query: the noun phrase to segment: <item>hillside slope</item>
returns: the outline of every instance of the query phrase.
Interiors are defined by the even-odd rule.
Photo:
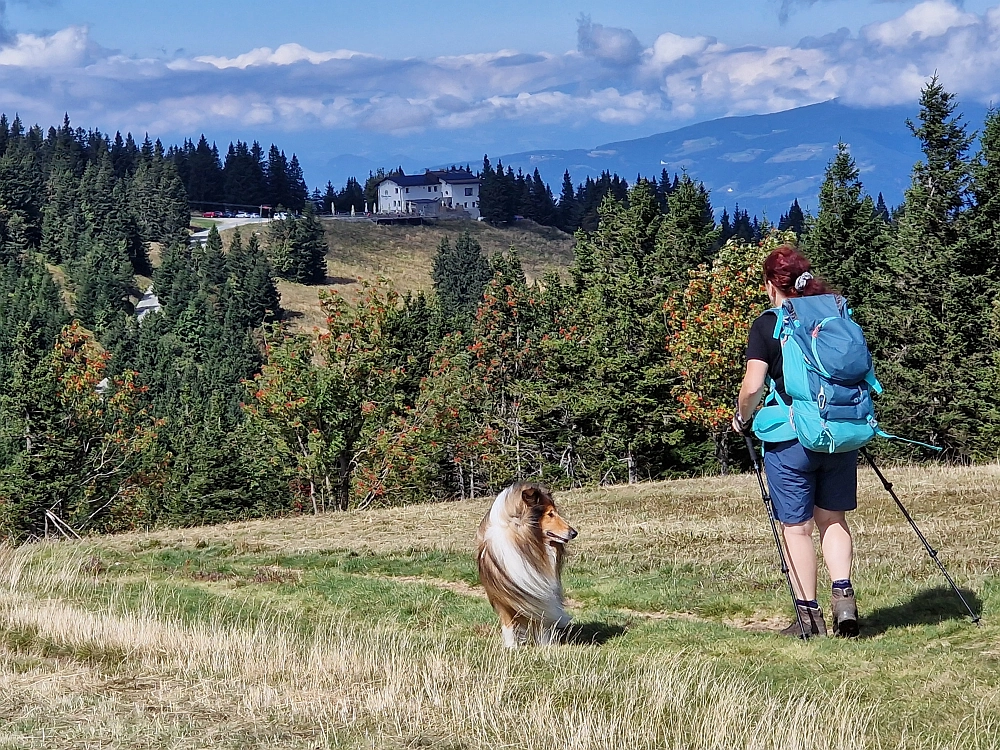
[[[573,259],[573,238],[559,230],[524,221],[508,228],[495,228],[484,222],[468,221],[445,221],[425,226],[379,226],[369,222],[352,222],[327,219],[323,221],[330,250],[327,256],[328,274],[327,285],[350,294],[358,288],[358,280],[383,276],[391,280],[399,292],[430,290],[432,262],[442,238],[454,243],[462,233],[468,232],[479,242],[486,256],[515,247],[529,280],[537,279],[549,271],[563,272]],[[297,325],[308,328],[322,323],[317,300],[318,287],[279,282],[283,307],[292,312]]]
[[[993,748],[1000,743],[999,559],[1000,529],[986,521],[1000,512],[1000,465],[965,468],[887,469],[897,489],[955,577],[985,617],[981,629],[970,624],[907,524],[868,472],[861,475],[861,508],[854,518],[862,634],[856,641],[829,639],[801,643],[767,632],[785,623],[790,605],[753,477],[718,477],[562,493],[556,500],[578,530],[564,576],[569,608],[578,623],[573,645],[508,653],[501,649],[498,625],[477,584],[471,541],[489,499],[125,535],[0,550],[0,747],[340,748],[470,747],[682,748]]]

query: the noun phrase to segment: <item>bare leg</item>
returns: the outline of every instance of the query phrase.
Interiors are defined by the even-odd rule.
[[[816,599],[816,579],[817,561],[812,536],[815,522],[811,519],[805,522],[796,524],[782,524],[782,532],[788,554],[791,578],[796,598],[807,601]]]
[[[814,518],[819,531],[826,566],[832,581],[850,579],[851,575],[853,556],[853,544],[851,532],[847,522],[845,512],[825,510],[817,507],[814,511]]]

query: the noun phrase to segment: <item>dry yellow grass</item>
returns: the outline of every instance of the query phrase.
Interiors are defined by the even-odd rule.
[[[512,228],[495,228],[483,222],[467,221],[446,221],[426,226],[378,226],[371,223],[323,220],[330,251],[327,256],[328,276],[327,285],[350,295],[360,288],[359,279],[388,278],[400,293],[430,290],[432,261],[442,238],[454,243],[463,232],[469,232],[481,245],[486,255],[516,247],[529,280],[539,279],[548,271],[564,272],[572,259],[573,237],[553,228],[539,226],[529,221],[519,222]],[[317,300],[319,288],[281,281],[278,285],[283,307],[291,312],[293,325],[306,331],[323,323]]]
[[[955,619],[878,628],[857,642],[798,643],[741,628],[780,620],[786,604],[754,478],[717,477],[560,493],[556,498],[581,532],[568,563],[567,587],[579,620],[624,623],[625,632],[605,644],[505,652],[499,647],[495,619],[470,583],[472,535],[490,499],[136,534],[0,550],[0,747],[35,748],[136,747],[567,748],[984,748],[1000,746],[1000,694],[996,570],[1000,562],[1000,532],[991,521],[1000,508],[1000,465],[976,467],[886,467],[899,492],[958,580],[983,599],[985,625],[979,629]],[[870,473],[861,472],[861,508],[854,517],[863,615],[885,611],[941,581],[915,537]],[[745,618],[719,607],[725,597],[751,609]]]

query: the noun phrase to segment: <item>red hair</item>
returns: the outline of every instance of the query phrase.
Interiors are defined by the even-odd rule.
[[[773,250],[765,260],[763,266],[765,281],[769,281],[783,294],[788,297],[802,297],[829,293],[833,291],[820,279],[810,276],[801,290],[796,288],[796,281],[804,274],[810,271],[811,264],[807,257],[791,245],[784,244]]]

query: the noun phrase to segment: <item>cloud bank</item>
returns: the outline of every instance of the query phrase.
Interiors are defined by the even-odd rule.
[[[978,15],[948,0],[925,0],[887,22],[868,25],[854,35],[845,29],[787,46],[732,46],[712,37],[687,37],[664,31],[645,47],[631,30],[601,26],[582,16],[578,24],[578,48],[530,55],[513,50],[423,59],[390,59],[352,50],[313,51],[297,44],[251,50],[235,57],[211,56],[140,59],[102,48],[84,27],[70,27],[48,35],[18,34],[0,38],[0,104],[9,113],[17,109],[25,120],[52,123],[68,111],[76,121],[157,134],[193,134],[205,130],[265,128],[271,131],[357,131],[380,137],[531,126],[567,129],[586,123],[647,128],[649,132],[718,116],[776,111],[839,97],[854,105],[914,104],[923,83],[934,71],[965,100],[1000,101],[1000,5]]]

